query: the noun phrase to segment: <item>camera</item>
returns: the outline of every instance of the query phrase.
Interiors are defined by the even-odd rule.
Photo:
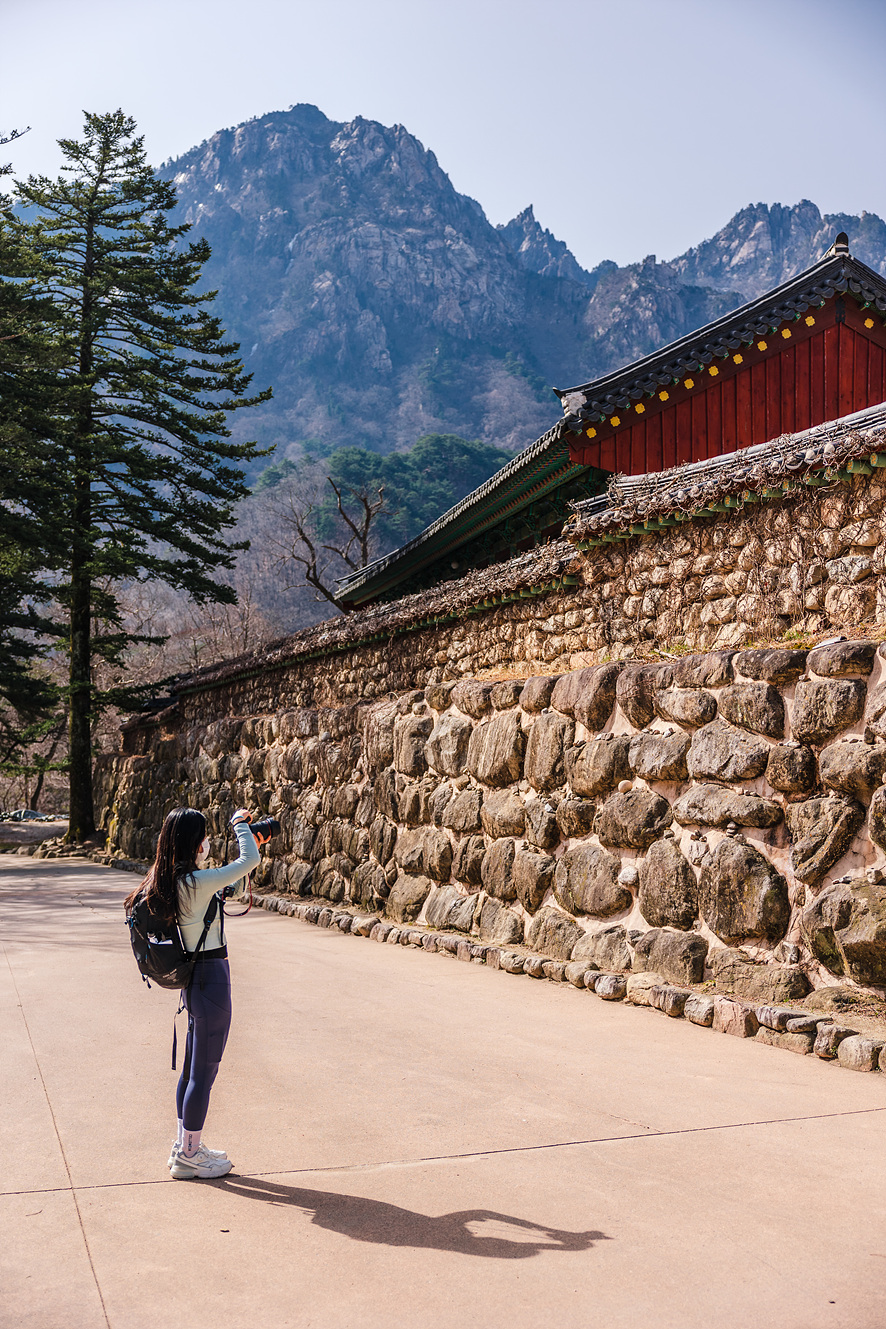
[[[248,822],[249,828],[255,838],[260,842],[266,842],[281,832],[281,824],[274,818],[268,817],[257,821]]]

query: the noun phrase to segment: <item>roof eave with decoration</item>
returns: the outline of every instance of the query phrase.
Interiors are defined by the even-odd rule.
[[[621,369],[589,383],[566,389],[555,389],[563,407],[565,417],[560,423],[561,434],[581,434],[631,407],[680,381],[686,373],[698,372],[717,358],[725,358],[789,321],[799,319],[810,307],[819,307],[836,295],[850,293],[859,299],[863,308],[871,307],[886,315],[886,281],[876,272],[850,255],[844,233],[840,235],[831,250],[815,265],[761,297],[742,306],[710,324]]]
[[[409,542],[339,582],[339,594],[342,602],[357,604],[381,595],[402,581],[407,575],[463,545],[530,501],[536,500],[587,471],[587,467],[572,461],[559,423],[522,451],[486,481]]]
[[[582,550],[661,531],[698,517],[738,510],[745,506],[864,475],[886,468],[886,402],[837,420],[712,459],[688,463],[663,472],[613,479],[606,495],[574,504],[563,535]]]

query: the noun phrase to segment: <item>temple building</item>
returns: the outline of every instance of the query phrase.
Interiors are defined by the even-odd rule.
[[[575,505],[586,511],[602,512],[613,477],[645,477],[654,484],[678,467],[726,456],[860,412],[886,400],[886,280],[851,255],[843,232],[820,261],[767,294],[642,359],[590,383],[558,391],[564,418],[409,543],[343,580],[340,601],[351,609],[395,600],[525,552],[558,536]]]

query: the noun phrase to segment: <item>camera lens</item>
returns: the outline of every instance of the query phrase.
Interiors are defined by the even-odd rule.
[[[266,818],[261,820],[250,823],[250,828],[255,838],[261,837],[265,839],[270,839],[279,834],[281,830],[280,822],[273,818]]]

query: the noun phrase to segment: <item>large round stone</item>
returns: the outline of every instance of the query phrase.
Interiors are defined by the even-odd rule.
[[[590,667],[567,674],[559,678],[552,692],[550,704],[556,710],[579,721],[592,732],[602,728],[614,708],[615,702],[615,684],[621,665],[609,663]]]
[[[587,914],[593,917],[606,918],[622,912],[631,906],[633,898],[630,889],[619,882],[620,861],[600,847],[590,843],[584,843],[571,847],[557,862],[554,882],[556,899],[564,909],[573,914]]]
[[[488,849],[482,862],[482,881],[487,893],[503,901],[513,901],[516,897],[516,889],[513,878],[513,866],[516,841],[509,836],[495,841]]]
[[[425,918],[428,926],[435,928],[450,928],[469,933],[472,928],[478,900],[478,895],[463,896],[453,887],[441,887],[431,893],[426,905]]]
[[[553,790],[565,782],[564,751],[572,746],[574,738],[574,723],[567,718],[554,712],[537,716],[530,729],[526,749],[524,767],[525,777],[537,791]]]
[[[441,823],[445,827],[459,833],[473,832],[481,829],[481,816],[482,794],[478,789],[465,788],[461,790],[447,802],[442,814]]]
[[[768,783],[775,789],[785,793],[807,792],[815,786],[817,779],[815,756],[811,749],[803,745],[795,743],[775,744],[770,750],[765,773]]]
[[[700,689],[669,688],[655,692],[654,705],[657,714],[666,720],[672,721],[682,726],[697,728],[712,721],[717,713],[717,701],[711,693]]]
[[[683,781],[687,775],[686,755],[690,744],[690,736],[684,733],[667,734],[654,731],[648,731],[635,736],[630,743],[628,753],[629,765],[636,776],[651,781]]]
[[[663,839],[652,844],[647,855],[640,864],[639,904],[642,915],[653,928],[671,927],[683,930],[690,930],[699,914],[698,883],[694,871],[673,839]]]
[[[862,716],[866,697],[866,684],[860,680],[801,681],[797,684],[791,723],[793,737],[802,743],[817,745],[827,742]]]
[[[543,849],[553,849],[561,839],[554,807],[543,798],[530,797],[525,803],[525,838],[531,844]]]
[[[513,860],[512,875],[517,898],[529,914],[533,914],[538,910],[552,885],[556,866],[555,860],[548,855],[535,853],[522,847],[516,852]]]
[[[813,673],[830,678],[844,678],[868,675],[872,672],[877,648],[875,643],[867,640],[839,642],[821,646],[812,650],[808,655],[807,666]]]
[[[698,984],[703,981],[705,960],[708,948],[708,942],[696,933],[663,929],[652,929],[635,940],[632,968],[638,972],[652,972],[660,975],[671,983],[684,984]]]
[[[566,771],[569,784],[574,793],[580,796],[593,798],[613,790],[621,780],[629,779],[631,774],[628,756],[631,740],[629,735],[607,736],[568,749],[566,756]]]
[[[709,963],[718,989],[749,999],[779,1004],[794,1001],[803,997],[810,989],[809,979],[799,965],[786,965],[769,962],[755,963],[746,952],[731,948],[717,948],[709,953]]]
[[[427,878],[401,872],[397,877],[390,891],[385,908],[386,916],[396,922],[414,922],[418,917],[425,901],[431,890],[432,884]]]
[[[525,737],[521,725],[521,713],[518,708],[497,713],[484,724],[475,727],[469,742],[467,765],[469,770],[481,783],[495,787],[516,783],[522,777]]]
[[[793,682],[805,671],[807,651],[777,648],[741,650],[734,658],[733,664],[736,671],[748,678],[778,684]]]
[[[856,833],[864,822],[864,808],[855,801],[837,797],[809,799],[786,807],[785,816],[792,837],[791,864],[794,874],[802,881],[813,886],[820,883],[830,869],[848,849]]]
[[[453,689],[451,696],[451,701],[458,709],[475,719],[479,719],[491,710],[493,684],[470,679],[458,681]]]
[[[588,961],[601,971],[625,971],[631,968],[632,958],[627,942],[626,931],[622,925],[614,924],[592,933],[585,933],[573,948],[572,957],[573,961]]]
[[[779,692],[767,682],[759,681],[733,684],[722,689],[718,695],[718,708],[720,716],[730,723],[744,729],[778,739],[784,735],[785,721],[785,709],[783,700]]]
[[[838,792],[865,802],[869,802],[875,790],[882,782],[886,767],[886,744],[878,743],[870,745],[860,740],[851,740],[830,745],[822,750],[819,757],[819,769],[822,781],[828,787]]]
[[[596,804],[590,800],[575,798],[561,799],[556,809],[556,823],[563,838],[568,838],[584,836],[591,833],[596,812]]]
[[[382,907],[389,891],[384,870],[378,863],[368,861],[358,865],[354,873],[348,894],[353,903],[371,909]]]
[[[846,883],[835,883],[820,894],[805,910],[802,917],[803,933],[817,958],[835,975],[847,975],[861,983],[886,986],[886,884],[869,882],[863,876]]]
[[[570,959],[573,947],[582,935],[582,931],[574,921],[553,909],[542,909],[535,917],[530,927],[526,943],[535,951],[555,959],[566,961]]]
[[[526,680],[520,695],[519,704],[524,711],[531,714],[540,713],[550,705],[554,687],[558,681],[559,676],[533,676]]]
[[[370,826],[370,851],[381,865],[385,865],[392,859],[397,837],[397,826],[383,817],[377,817]]]
[[[481,835],[471,835],[459,841],[455,847],[452,864],[452,875],[457,881],[478,887],[482,882],[482,867],[485,855],[485,842]]]
[[[598,811],[594,823],[594,831],[603,845],[645,849],[662,834],[672,820],[671,807],[666,799],[648,790],[639,789],[611,795]]]
[[[498,838],[502,836],[522,836],[525,824],[525,813],[524,806],[518,794],[513,789],[489,790],[484,796],[481,814],[482,828],[490,838]]]
[[[761,775],[768,761],[769,745],[763,740],[752,737],[719,718],[697,730],[693,736],[687,760],[689,775],[698,780],[713,779],[726,782],[738,782]]]
[[[422,873],[439,881],[449,880],[452,863],[452,844],[445,832],[434,827],[423,826],[399,832],[394,857],[405,873]]]
[[[480,941],[500,945],[522,944],[524,933],[523,923],[519,915],[491,897],[484,899],[480,912],[478,925]]]
[[[784,936],[790,917],[790,904],[785,880],[768,860],[754,847],[731,838],[724,838],[715,850],[712,863],[702,869],[699,892],[704,920],[715,934],[726,943],[748,940],[759,940],[774,943]]]
[[[434,727],[425,745],[425,755],[427,763],[436,771],[449,776],[458,776],[464,771],[469,743],[473,727],[470,721],[462,716],[450,714],[442,716]]]
[[[685,656],[674,661],[670,667],[673,686],[684,688],[718,687],[733,680],[733,665],[734,651],[727,650],[709,652]]]
[[[774,826],[780,822],[783,814],[779,804],[759,796],[740,793],[720,785],[710,784],[699,784],[692,787],[673,804],[673,814],[676,821],[682,825],[695,825],[715,827],[726,827],[731,821],[737,825],[761,828]]]
[[[635,665],[622,669],[616,682],[616,698],[623,713],[635,728],[642,729],[651,722],[655,714],[654,698],[657,691],[667,688],[671,681],[671,667],[666,665]]]
[[[394,726],[394,765],[396,770],[404,775],[416,776],[421,774],[426,770],[425,744],[433,728],[433,719],[429,716],[419,716],[411,714],[397,719]]]

